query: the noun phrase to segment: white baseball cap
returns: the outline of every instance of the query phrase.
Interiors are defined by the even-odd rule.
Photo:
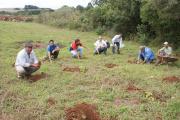
[[[167,40],[165,43],[164,41],[164,45],[168,45],[168,44]]]

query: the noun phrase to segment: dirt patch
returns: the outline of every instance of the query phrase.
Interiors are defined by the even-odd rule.
[[[180,78],[175,76],[171,76],[163,78],[163,81],[171,83],[178,82],[180,82]]]
[[[84,103],[80,104],[75,105],[73,108],[68,108],[65,112],[65,120],[101,120],[101,119],[98,112],[97,113],[97,109],[96,106],[90,104]]]
[[[119,66],[115,64],[105,64],[105,67],[109,68],[113,68]]]
[[[19,41],[15,43],[17,48],[22,47],[24,47],[24,44],[27,42],[31,42],[33,45],[33,49],[40,49],[48,47],[46,46],[48,45],[40,41]]]
[[[137,64],[138,61],[136,59],[130,60],[130,59],[126,62],[132,64]]]
[[[101,81],[100,80],[100,85],[104,85],[113,86],[118,86],[123,84],[123,81],[119,78],[113,77],[111,78],[106,78]]]
[[[80,68],[78,67],[66,67],[62,69],[64,70],[62,71],[71,72],[80,72]]]
[[[50,97],[47,99],[47,103],[48,107],[54,106],[57,102],[54,98]]]
[[[39,49],[46,48],[47,45],[46,44],[41,42],[42,41],[36,41],[38,42],[33,42],[33,48],[35,49]]]
[[[152,94],[153,94],[153,98],[154,98],[159,101],[161,102],[165,102],[172,97],[167,95],[163,92],[161,92],[153,91]]]
[[[140,91],[143,89],[138,88],[132,84],[128,84],[127,88],[125,89],[129,92]]]
[[[42,79],[49,77],[49,75],[43,72],[40,74],[36,74],[31,76],[27,78],[31,83],[36,82]]]
[[[6,21],[19,22],[23,21],[26,22],[31,21],[34,19],[32,17],[18,16],[0,16],[0,21]]]
[[[121,99],[117,98],[116,100],[115,98],[114,104],[117,106],[125,105],[129,106],[136,105],[140,104],[142,102],[140,100],[136,98],[126,99]]]

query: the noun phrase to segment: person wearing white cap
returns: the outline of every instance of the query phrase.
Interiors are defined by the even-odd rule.
[[[168,42],[164,42],[163,45],[165,46],[158,51],[158,54],[157,59],[158,57],[156,64],[156,65],[165,63],[167,61],[164,59],[168,59],[167,58],[172,56],[172,49],[169,45]]]
[[[106,55],[107,48],[107,44],[105,40],[103,40],[103,39],[100,35],[99,38],[94,44],[95,46],[95,50],[94,54],[101,54],[102,52]]]
[[[164,47],[160,49],[158,53],[160,56],[164,56],[168,57],[172,55],[172,49],[169,45],[168,42],[164,42],[163,46],[164,44]]]
[[[15,64],[15,68],[17,72],[18,78],[22,78],[30,76],[31,74],[39,69],[41,64],[36,57],[36,56],[33,50],[33,44],[29,42],[25,43],[25,48],[20,51],[17,55],[16,61]]]

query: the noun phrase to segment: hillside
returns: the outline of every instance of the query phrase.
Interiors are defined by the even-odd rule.
[[[7,120],[30,120],[51,120],[63,120],[65,115],[64,110],[75,105],[76,104],[85,102],[96,105],[102,118],[106,118],[110,120],[176,120],[180,119],[180,87],[179,80],[173,83],[173,79],[180,78],[180,62],[170,65],[154,66],[156,65],[139,65],[132,62],[137,55],[139,44],[125,40],[125,46],[119,55],[111,53],[111,49],[108,50],[107,56],[102,55],[94,56],[93,53],[94,47],[93,45],[98,36],[91,32],[85,32],[71,31],[67,29],[59,29],[34,23],[26,23],[0,22],[0,73],[0,119]],[[43,63],[41,69],[35,74],[44,75],[40,80],[36,79],[29,82],[26,80],[19,80],[16,76],[15,70],[12,66],[15,60],[17,52],[22,49],[24,41],[31,40],[38,44],[36,47],[35,52],[39,59],[41,59],[46,55],[45,47],[50,39],[52,39],[64,46],[66,46],[61,49],[59,59],[51,63],[47,62]],[[82,42],[87,48],[84,49],[84,58],[80,60],[72,59],[68,50],[69,44],[76,38],[80,38]],[[74,72],[67,71],[67,68],[77,68]],[[153,48],[154,52],[156,52],[158,48]],[[111,38],[104,37],[110,41]]]

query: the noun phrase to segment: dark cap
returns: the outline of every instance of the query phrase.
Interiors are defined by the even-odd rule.
[[[33,46],[32,42],[26,42],[24,46],[27,47],[33,47]]]

